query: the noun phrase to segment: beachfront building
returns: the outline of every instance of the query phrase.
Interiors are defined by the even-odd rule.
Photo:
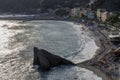
[[[81,12],[80,14],[84,14],[82,15],[87,16],[88,10],[89,9],[83,8],[82,7]]]
[[[80,8],[74,8],[72,9],[71,10],[70,15],[71,17],[75,17],[79,18]]]
[[[113,42],[120,42],[120,32],[118,31],[114,31],[116,32],[111,32],[113,33],[109,35],[109,37],[112,43]]]
[[[101,9],[97,9],[96,15],[98,20],[101,20]]]
[[[101,20],[102,22],[106,22],[109,17],[110,17],[110,13],[106,11],[102,13],[101,16]]]
[[[120,43],[120,35],[109,35],[110,40],[113,42],[117,41],[118,42],[119,41]]]
[[[106,21],[111,15],[112,14],[104,9],[97,9],[96,15],[98,20],[103,22],[107,22]]]
[[[70,16],[73,17],[77,18],[75,17],[80,18],[81,18],[94,19],[95,17],[95,12],[93,11],[89,8],[73,8],[71,11]]]
[[[82,18],[86,16],[87,14],[87,10],[82,8],[80,8],[78,15],[79,18]]]

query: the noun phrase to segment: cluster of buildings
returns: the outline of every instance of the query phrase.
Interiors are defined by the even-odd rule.
[[[71,8],[70,16],[76,18],[82,18],[95,19],[95,12],[93,11],[89,8],[73,8],[72,10]]]
[[[71,8],[70,16],[74,18],[81,18],[93,20],[98,20],[104,23],[107,22],[108,19],[111,19],[109,18],[117,13],[115,12],[109,12],[105,9],[97,9],[96,11],[92,10],[89,8],[73,8],[72,10]],[[120,36],[119,29],[120,31],[119,27],[120,29],[120,23],[118,20],[118,22],[114,24],[115,25],[110,28],[112,32],[111,31],[112,35],[111,33],[109,36],[111,40],[111,41],[115,41],[118,42],[119,41],[120,43]],[[120,19],[120,15],[118,18]],[[112,33],[116,32],[115,34]],[[117,30],[118,32],[115,31]]]
[[[111,12],[106,11],[108,10],[102,9],[97,9],[97,11],[94,11],[89,8],[73,8],[72,10],[71,8],[70,16],[76,18],[80,18],[93,19],[91,20],[96,19],[102,22],[106,22],[110,17],[111,16],[114,14]]]

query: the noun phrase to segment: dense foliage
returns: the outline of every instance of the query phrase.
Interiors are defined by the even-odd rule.
[[[120,13],[117,13],[113,15],[106,21],[110,24],[113,25],[119,22],[120,22],[119,15],[120,17]]]
[[[29,13],[33,12],[35,13],[39,8],[39,10],[48,11],[46,10],[51,9],[66,8],[70,8],[83,6],[87,6],[91,0],[0,0],[0,12],[15,12],[13,13],[17,12],[21,13],[19,12],[31,12]],[[120,0],[94,0],[96,1],[94,7],[97,8],[104,8],[110,10],[120,10],[120,4],[119,6]]]
[[[96,0],[99,1],[97,2],[101,4],[97,5],[97,8],[102,8],[106,9],[110,11],[120,11],[120,0]]]
[[[0,0],[0,11],[11,12],[20,12],[30,10],[28,9],[38,8],[39,6],[38,0]]]
[[[55,14],[59,16],[65,16],[69,14],[69,9],[65,8],[59,8],[55,10]]]
[[[71,8],[80,6],[84,5],[90,1],[88,0],[83,0],[85,1],[81,0],[0,0],[0,11],[3,12],[3,11],[6,12],[21,12],[32,11],[36,9],[48,10],[49,8],[54,9],[58,8],[67,7]]]

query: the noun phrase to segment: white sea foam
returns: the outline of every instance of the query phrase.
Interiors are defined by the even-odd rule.
[[[0,39],[1,37],[0,42],[0,57],[3,57],[9,54],[10,54],[15,51],[18,51],[18,48],[23,48],[21,44],[16,44],[19,46],[15,46],[17,47],[13,49],[9,49],[9,47],[10,45],[9,46],[10,42],[14,39],[10,38],[19,33],[25,32],[21,30],[19,30],[15,31],[17,30],[13,30],[7,29],[14,26],[18,26],[19,25],[15,22],[5,21],[0,21]]]
[[[96,53],[96,51],[100,48],[96,45],[95,40],[93,37],[94,36],[89,36],[90,33],[83,30],[82,26],[83,27],[81,24],[67,23],[70,24],[71,24],[76,31],[76,33],[79,39],[78,42],[79,46],[80,44],[80,48],[77,48],[79,49],[75,52],[73,52],[73,56],[69,56],[71,57],[67,58],[71,60],[75,63],[79,63],[84,61],[89,60],[94,57],[94,56]],[[78,55],[76,55],[74,57],[74,53]]]

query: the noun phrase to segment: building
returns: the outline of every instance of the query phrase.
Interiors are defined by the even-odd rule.
[[[101,10],[99,9],[97,9],[96,15],[98,20],[101,20]]]
[[[113,42],[120,43],[120,32],[118,31],[112,31],[109,36],[111,42]]]
[[[101,20],[102,22],[106,22],[109,17],[110,17],[110,13],[106,11],[102,13],[101,16]]]
[[[72,10],[71,8],[70,16],[73,17],[79,17],[80,9],[81,8],[73,8]]]
[[[97,9],[96,15],[98,20],[103,22],[107,22],[106,21],[111,15],[112,14],[104,9]]]
[[[93,11],[89,8],[73,8],[71,11],[70,16],[72,17],[83,18],[94,19],[95,17],[95,12]]]

